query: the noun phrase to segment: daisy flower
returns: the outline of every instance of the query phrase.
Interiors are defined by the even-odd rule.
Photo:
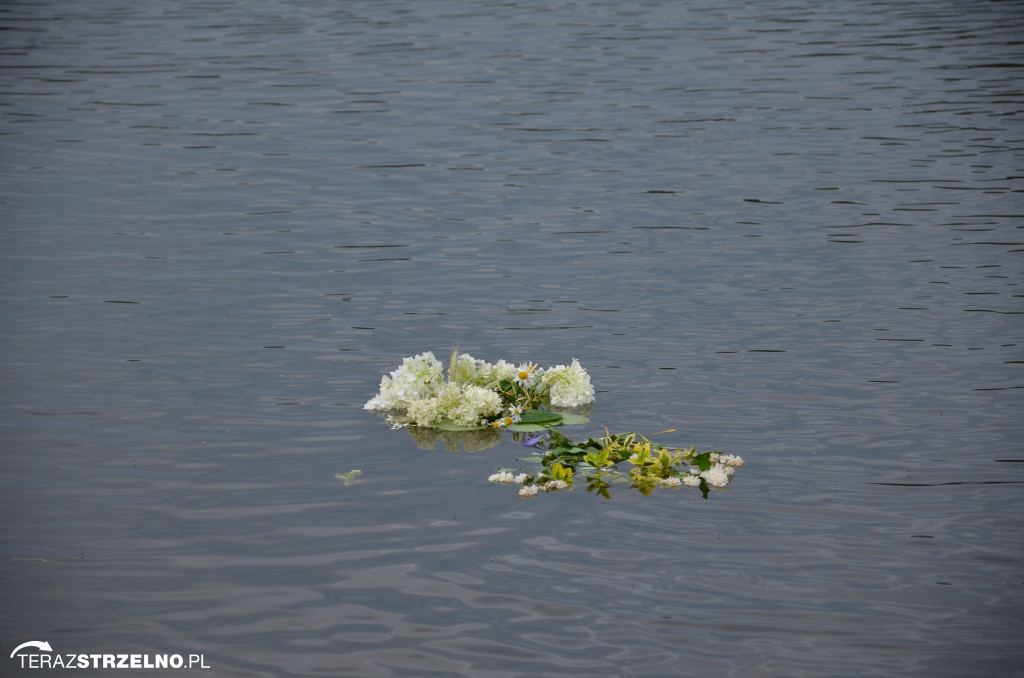
[[[515,404],[508,406],[509,416],[516,422],[522,421],[521,420],[523,412],[523,408]]]
[[[518,422],[519,418],[511,416],[505,416],[498,419],[491,423],[492,426],[496,428],[503,428]]]
[[[533,385],[536,379],[536,365],[530,363],[526,363],[519,366],[513,378],[513,380],[525,389]]]

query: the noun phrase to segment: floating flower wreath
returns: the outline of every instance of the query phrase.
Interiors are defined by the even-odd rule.
[[[742,458],[713,451],[698,453],[695,448],[668,448],[635,433],[609,434],[597,439],[591,438],[584,442],[574,442],[557,430],[553,429],[546,433],[523,441],[524,446],[546,445],[546,455],[519,459],[541,463],[543,469],[535,474],[517,473],[518,469],[504,468],[487,478],[494,483],[520,485],[519,495],[524,497],[571,488],[575,479],[581,476],[587,484],[587,491],[609,498],[612,484],[627,483],[647,497],[657,487],[676,489],[682,487],[699,488],[706,499],[711,488],[720,489],[728,486],[737,468],[745,465]],[[620,470],[619,465],[627,466],[628,470]],[[668,434],[674,430],[661,431]]]
[[[430,351],[406,358],[398,368],[382,378],[379,392],[364,405],[366,410],[385,413],[393,428],[408,428],[419,446],[431,449],[440,437],[449,449],[481,450],[499,443],[501,430],[510,430],[523,445],[548,450],[544,455],[519,459],[542,464],[542,470],[531,475],[514,468],[501,468],[487,479],[494,483],[520,485],[519,495],[524,497],[571,488],[577,475],[585,479],[588,491],[609,498],[611,485],[625,482],[646,496],[658,487],[677,489],[681,487],[699,488],[706,499],[711,488],[727,488],[736,470],[744,464],[740,457],[714,452],[699,453],[693,448],[668,448],[635,433],[611,434],[582,442],[573,441],[551,426],[588,422],[577,409],[595,401],[590,376],[575,358],[570,364],[540,369],[533,363],[514,364],[501,360],[493,364],[453,350],[447,371]]]
[[[594,392],[589,375],[575,358],[570,364],[542,369],[531,363],[517,365],[501,360],[492,364],[455,351],[451,356],[446,376],[441,362],[430,351],[404,359],[402,365],[382,378],[379,393],[363,405],[366,410],[389,413],[388,418],[395,428],[407,426],[430,427],[448,431],[471,430],[489,427],[524,431],[543,426],[586,421],[566,412],[554,411],[574,408],[594,402]]]

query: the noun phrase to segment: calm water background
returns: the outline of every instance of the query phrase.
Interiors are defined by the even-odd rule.
[[[186,1],[84,2],[31,0],[0,5],[0,215],[2,527],[0,652],[4,675],[22,675],[8,654],[26,640],[48,640],[58,653],[202,653],[214,676],[741,676],[1024,676],[1023,350],[1024,10],[1020,2],[758,2]],[[404,355],[456,346],[480,358],[584,363],[599,391],[591,423],[568,433],[677,428],[665,441],[727,451],[747,459],[729,492],[616,492],[609,501],[579,491],[525,500],[485,479],[522,452],[511,440],[479,453],[427,450],[360,408]],[[345,487],[333,474],[359,468],[361,481]]]

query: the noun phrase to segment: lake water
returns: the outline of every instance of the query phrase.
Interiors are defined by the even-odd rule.
[[[1,659],[4,675],[38,675],[8,656],[25,641],[48,641],[54,654],[202,654],[207,676],[707,677],[1024,676],[1024,322],[1024,9],[1019,2],[775,1],[432,1],[139,0],[131,3],[25,0],[0,6],[0,238]],[[599,390],[590,421],[567,434],[677,429],[658,440],[739,454],[747,461],[726,492],[616,490],[608,500],[578,490],[524,499],[486,477],[524,452],[511,439],[479,452],[430,449],[361,408],[405,355],[458,348],[479,358],[554,364],[580,359]],[[349,486],[334,474],[363,471]]]

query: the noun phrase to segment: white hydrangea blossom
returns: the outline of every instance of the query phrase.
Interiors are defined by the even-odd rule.
[[[595,394],[589,375],[575,358],[572,362],[569,366],[560,365],[544,370],[541,376],[541,383],[543,387],[547,387],[552,407],[574,407],[594,402]]]
[[[686,476],[682,479],[682,483],[687,487],[691,488],[699,486],[701,481],[701,476],[698,474],[691,474]]]
[[[493,391],[473,384],[460,384],[448,383],[442,389],[442,395],[438,398],[444,398],[445,404],[445,409],[444,413],[448,419],[461,426],[471,426],[478,425],[483,421],[496,415],[502,410],[502,401],[500,396]]]
[[[524,497],[528,497],[537,495],[539,491],[538,485],[525,485],[518,492],[519,496]]]
[[[488,481],[497,483],[510,484],[515,483],[515,476],[510,472],[506,471],[502,471],[489,476]]]
[[[547,492],[556,491],[565,489],[569,487],[565,481],[561,480],[551,480],[544,484],[542,489]]]
[[[435,396],[429,396],[410,402],[407,406],[407,415],[417,426],[428,426],[433,422],[442,419],[441,404],[441,400]]]
[[[519,370],[518,366],[501,359],[493,364],[474,358],[468,354],[461,354],[455,357],[453,365],[449,369],[449,380],[470,383],[485,387],[492,386],[503,380],[514,380]]]
[[[399,385],[393,382],[387,375],[382,377],[378,394],[365,403],[364,409],[375,411],[384,411],[401,409],[405,407],[405,402],[399,391]]]
[[[433,397],[429,397],[408,403],[407,414],[417,426],[428,426],[438,421],[447,419],[460,426],[477,426],[484,420],[498,414],[502,408],[502,401],[498,394],[488,389],[471,384],[449,382],[441,386]]]
[[[403,363],[399,368],[391,373],[392,378],[397,381],[410,381],[428,384],[432,382],[440,382],[443,377],[443,367],[440,361],[430,352],[425,352],[412,357],[403,358]]]
[[[453,356],[453,360],[448,369],[448,377],[450,381],[469,383],[484,386],[491,380],[490,375],[493,369],[491,365],[483,360],[476,359],[465,353]]]
[[[444,381],[441,364],[430,351],[403,360],[402,365],[388,376],[382,377],[380,391],[364,405],[364,409],[378,411],[405,411],[410,421],[419,426],[429,426],[443,419],[448,419],[461,426],[474,426],[498,414],[502,408],[501,397],[496,392],[472,382],[485,381],[490,378],[491,366],[466,354],[456,357],[449,375],[454,380]]]
[[[737,467],[741,467],[744,465],[744,461],[741,457],[734,455],[721,455],[719,460],[721,464],[733,468]]]
[[[665,487],[673,489],[677,489],[681,487],[683,482],[682,478],[675,476],[668,478],[664,479],[661,484]]]
[[[382,411],[406,409],[413,402],[430,396],[432,386],[442,381],[442,365],[430,351],[411,357],[404,358],[402,365],[387,376],[382,377],[379,393],[364,405],[364,409],[375,411]]]
[[[494,363],[491,367],[489,376],[491,381],[512,380],[518,370],[516,365],[506,362],[503,358]]]

